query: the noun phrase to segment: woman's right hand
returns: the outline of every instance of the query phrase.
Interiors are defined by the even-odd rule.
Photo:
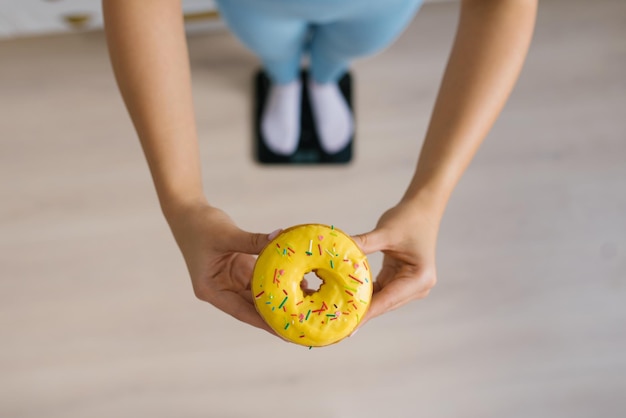
[[[274,334],[270,327],[265,323],[254,307],[250,286],[255,260],[252,254],[258,254],[279,231],[269,234],[251,233],[244,231],[237,227],[227,214],[205,202],[195,202],[176,209],[167,215],[168,222],[185,260],[192,282],[195,295],[200,299],[209,303],[239,320]]]

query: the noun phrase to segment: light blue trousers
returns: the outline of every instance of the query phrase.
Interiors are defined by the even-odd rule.
[[[216,0],[221,16],[240,41],[259,57],[273,82],[280,84],[288,83],[298,78],[303,54],[309,54],[311,76],[319,83],[335,82],[348,70],[350,62],[356,58],[371,55],[382,50],[396,39],[412,19],[423,0]]]

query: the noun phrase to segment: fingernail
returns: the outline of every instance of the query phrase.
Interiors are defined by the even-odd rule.
[[[283,229],[278,229],[272,232],[268,235],[268,240],[272,240],[278,236],[282,230]]]
[[[353,336],[358,332],[359,328],[358,328],[350,334],[349,337],[352,337]]]

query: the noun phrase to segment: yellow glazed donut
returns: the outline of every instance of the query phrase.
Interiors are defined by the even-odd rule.
[[[366,257],[354,241],[346,234],[332,226],[307,224],[292,227],[283,231],[263,249],[256,262],[251,287],[256,309],[273,330],[286,340],[305,346],[323,346],[335,343],[352,333],[368,309],[373,291],[372,280]],[[318,291],[309,295],[302,290],[301,283],[305,274],[313,271],[323,282]]]

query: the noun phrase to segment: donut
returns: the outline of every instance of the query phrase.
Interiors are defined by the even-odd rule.
[[[333,226],[317,224],[304,224],[285,229],[263,249],[256,260],[251,285],[252,295],[256,309],[265,321],[279,336],[288,341],[308,347],[320,347],[335,343],[350,335],[356,328],[369,308],[373,290],[371,275],[366,256],[349,236]],[[312,293],[303,290],[301,285],[304,277],[308,272],[313,272],[323,281],[318,290]]]

